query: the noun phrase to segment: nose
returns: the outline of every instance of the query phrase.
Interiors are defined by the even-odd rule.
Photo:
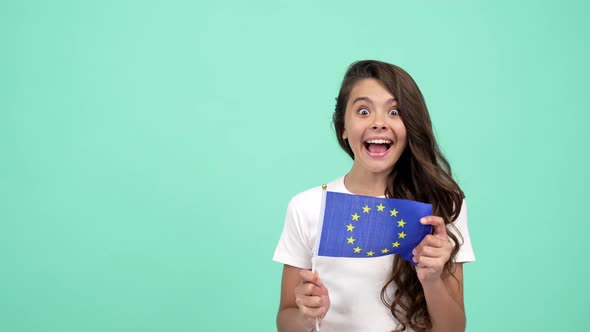
[[[372,125],[372,129],[377,130],[385,130],[386,128],[384,120],[382,116],[382,115],[377,114],[374,118],[374,121]]]

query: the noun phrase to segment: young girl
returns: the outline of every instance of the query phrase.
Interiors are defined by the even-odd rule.
[[[397,255],[366,258],[353,258],[312,256],[313,247],[316,240],[321,207],[322,187],[316,187],[296,195],[289,203],[284,228],[273,259],[284,264],[280,304],[277,320],[278,331],[314,331],[319,320],[322,332],[397,331],[464,331],[466,323],[463,298],[463,262],[473,261],[474,257],[468,232],[464,194],[452,177],[450,165],[440,151],[434,136],[430,119],[423,96],[411,76],[397,66],[377,61],[362,61],[352,64],[345,75],[337,100],[333,118],[338,143],[353,159],[353,166],[346,175],[327,184],[328,191],[371,196],[408,199],[432,204],[433,215],[420,219],[421,223],[433,226],[433,234],[425,237],[413,251],[415,266]],[[316,272],[310,271],[313,259]]]

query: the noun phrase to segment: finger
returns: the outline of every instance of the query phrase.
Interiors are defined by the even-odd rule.
[[[296,295],[307,296],[311,296],[313,292],[315,285],[311,283],[307,283],[307,282],[296,287]]]
[[[448,240],[446,237],[439,237],[435,235],[427,235],[423,241],[423,247],[427,247],[440,248],[444,247]]]
[[[301,270],[300,272],[300,276],[302,280],[302,282],[307,282],[315,284],[320,287],[322,286],[321,282],[319,278],[319,274],[316,272],[318,271],[314,272],[307,270]]]
[[[431,257],[435,257],[442,256],[440,252],[435,248],[429,246],[425,246],[418,251],[417,249],[415,254],[414,252],[414,255],[419,256]]]
[[[303,306],[299,308],[299,309],[305,319],[310,319],[323,318],[327,311],[327,308],[323,306],[318,308],[312,308]]]
[[[452,251],[453,247],[449,241],[438,238],[433,236],[431,241],[429,241],[430,244],[417,247],[411,252],[415,256],[437,257],[441,257],[445,259],[445,261],[449,259]]]
[[[305,306],[303,307],[314,308],[319,308],[323,306],[324,306],[324,301],[322,297],[320,296],[301,296],[296,298],[296,304],[300,307]]]
[[[445,223],[443,218],[436,216],[428,216],[420,219],[420,222],[425,225],[432,225],[434,229],[433,235],[438,236],[447,236],[447,232]]]
[[[319,278],[319,273],[316,272],[317,279],[316,280],[316,285],[318,286],[320,290],[320,294],[318,295],[329,295],[327,287],[324,285],[320,277]]]
[[[439,257],[436,258],[432,257],[420,256],[416,256],[415,255],[414,260],[419,268],[427,268],[433,271],[442,271],[446,262],[447,261]]]
[[[450,258],[450,251],[448,251],[444,249],[439,249],[427,247],[421,254],[414,255],[417,257],[420,257],[422,260],[422,262],[427,261],[431,259],[434,259],[440,261],[444,265]]]
[[[312,287],[310,295],[315,296],[324,296],[328,294],[327,291],[328,290],[324,287],[318,287],[318,286],[314,284],[310,284],[314,286]]]
[[[316,273],[309,270],[301,270],[299,273],[300,276],[303,282],[305,282],[316,283],[317,275]]]
[[[304,282],[306,283],[302,283],[295,288],[295,294],[301,296],[324,296],[328,295],[328,290],[324,287],[319,287],[315,284],[308,282]]]
[[[424,248],[429,247],[440,248],[444,246],[444,243],[442,239],[433,235],[428,235],[413,249],[412,253],[415,255],[421,255],[424,249]]]

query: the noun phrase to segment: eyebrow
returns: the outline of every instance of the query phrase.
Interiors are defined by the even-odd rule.
[[[354,104],[360,101],[364,101],[373,104],[373,102],[370,98],[362,96],[354,99],[352,104]],[[396,101],[395,97],[391,98],[386,101],[386,104],[391,104],[395,102],[397,102]]]

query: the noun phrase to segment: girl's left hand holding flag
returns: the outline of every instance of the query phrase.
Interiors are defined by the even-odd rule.
[[[445,265],[450,258],[453,247],[448,238],[446,226],[443,218],[436,216],[428,216],[420,219],[420,222],[425,225],[432,225],[434,230],[432,234],[425,237],[412,252],[414,256],[413,261],[417,263],[416,268],[417,276],[422,284],[429,283],[440,279],[442,273]]]
[[[435,216],[428,216],[420,219],[421,224],[433,225],[433,234],[427,235],[413,251],[413,261],[417,263],[416,272],[419,280],[423,287],[429,313],[433,326],[432,331],[449,331],[454,330],[461,331],[465,330],[465,317],[463,291],[463,271],[461,263],[455,265],[453,275],[443,274],[445,264],[450,258],[453,247],[447,235],[447,229],[443,218]]]

